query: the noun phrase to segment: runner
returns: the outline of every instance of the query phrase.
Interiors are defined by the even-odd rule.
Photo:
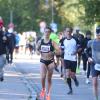
[[[78,56],[77,59],[77,73],[80,73],[80,65],[82,54],[83,48],[84,36],[84,35],[80,33],[80,29],[78,28],[77,27],[76,32],[74,35],[73,33],[73,37],[77,40],[78,40],[78,41],[80,44],[80,49],[77,56]]]
[[[40,58],[41,66],[41,75],[42,89],[40,95],[41,99],[42,97],[43,99],[46,93],[46,98],[46,100],[50,100],[51,87],[52,83],[52,79],[53,71],[55,66],[54,61],[54,51],[58,54],[60,54],[60,49],[58,45],[53,41],[48,37],[50,37],[51,29],[48,27],[46,27],[44,31],[44,35],[43,39],[40,40],[37,45],[37,52],[38,54],[41,53],[41,60]],[[48,82],[47,95],[46,92],[46,88],[45,85],[46,79],[46,75],[47,77],[47,84]]]
[[[66,71],[65,73],[64,62],[64,46],[63,42],[65,38],[64,35],[64,33],[62,32],[59,33],[60,37],[59,35],[60,39],[60,44],[61,52],[62,52],[60,56],[61,66],[61,77],[63,77],[64,75],[64,79],[66,75],[65,75]]]
[[[64,66],[66,70],[66,75],[67,81],[69,88],[69,90],[67,94],[73,94],[72,86],[71,79],[73,79],[75,83],[76,86],[79,86],[79,83],[77,79],[75,73],[76,73],[77,61],[77,57],[76,59],[77,55],[77,51],[78,53],[77,46],[77,41],[72,37],[72,33],[73,29],[71,28],[66,28],[65,31],[65,36],[66,34],[65,38],[66,37],[64,41],[63,40],[64,46]]]
[[[87,51],[91,57],[92,56],[92,52],[91,49],[87,49],[87,44],[90,39],[91,41],[91,34],[92,36],[91,31],[87,30],[89,31],[86,31],[86,35],[84,39],[84,48],[83,46],[84,49],[82,53],[83,67],[84,74],[86,75],[86,84],[89,84],[90,82],[89,78],[90,74],[90,62],[89,64],[88,59],[86,53]]]
[[[98,77],[100,74],[100,25],[98,28],[97,26],[96,33],[96,39],[92,40],[91,39],[88,43],[88,48],[91,48],[92,50],[92,57],[88,56],[88,60],[91,64],[92,66],[91,67],[92,75],[93,87],[93,91],[95,98],[94,100],[100,100],[98,97]]]

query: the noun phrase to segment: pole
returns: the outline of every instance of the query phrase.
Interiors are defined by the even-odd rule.
[[[13,12],[14,11],[10,10],[10,23],[13,23]]]
[[[52,0],[52,8],[51,6],[52,10],[52,24],[54,21],[54,0]]]

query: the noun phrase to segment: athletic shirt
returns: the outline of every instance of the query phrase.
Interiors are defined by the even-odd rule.
[[[78,55],[74,54],[77,50],[77,41],[72,37],[73,38],[69,39],[66,38],[63,43],[64,45],[64,60],[77,61],[77,56]]]
[[[100,40],[93,39],[95,40],[90,40],[88,43],[87,47],[89,48],[89,46],[92,50],[92,57],[95,63],[96,63],[100,64]]]
[[[42,39],[41,42],[40,49],[41,53],[47,53],[55,51],[54,50],[54,48],[52,44],[52,40],[50,39],[48,43],[44,43],[44,39]]]

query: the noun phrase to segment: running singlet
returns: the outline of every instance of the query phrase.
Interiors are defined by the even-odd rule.
[[[40,49],[41,53],[47,53],[55,51],[54,50],[54,46],[53,48],[52,43],[51,39],[48,43],[44,43],[44,38],[43,40],[42,38],[41,43]]]

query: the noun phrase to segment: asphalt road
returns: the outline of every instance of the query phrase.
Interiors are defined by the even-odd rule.
[[[51,100],[94,100],[93,98],[92,87],[92,83],[88,84],[85,83],[85,76],[81,74],[79,74],[77,75],[79,82],[79,87],[76,87],[73,81],[72,80],[73,87],[73,91],[74,91],[73,95],[67,95],[68,89],[68,87],[63,78],[60,78],[60,74],[56,72],[54,72],[53,79],[52,87]],[[39,56],[34,55],[32,58],[32,59],[27,56],[17,57],[19,58],[14,60],[16,69],[23,74],[29,83],[31,86],[32,84],[33,90],[33,91],[37,92],[36,93],[40,91],[41,89],[40,74],[40,69]],[[99,92],[100,90],[100,85],[99,87]]]

